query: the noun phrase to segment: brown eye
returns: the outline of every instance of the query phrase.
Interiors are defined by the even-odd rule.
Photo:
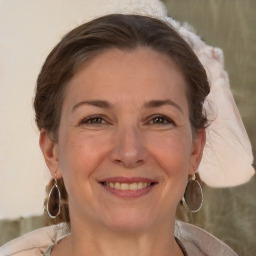
[[[165,118],[161,117],[157,117],[153,119],[152,122],[154,124],[161,124],[168,123],[168,122]]]
[[[155,125],[163,125],[174,124],[174,122],[168,118],[164,116],[155,116],[154,119],[153,117],[149,123]]]
[[[99,117],[94,117],[96,118],[92,118],[86,121],[88,122],[85,123],[94,124],[101,124],[105,121],[103,119]]]
[[[79,125],[85,125],[94,126],[98,126],[103,125],[108,123],[104,120],[104,118],[100,116],[91,116],[89,117],[88,117],[84,119],[79,122]]]

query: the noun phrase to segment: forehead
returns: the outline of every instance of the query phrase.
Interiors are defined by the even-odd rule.
[[[82,100],[85,98],[108,98],[114,102],[129,98],[135,102],[138,100],[146,101],[152,99],[152,97],[159,98],[165,98],[167,97],[176,98],[182,103],[186,104],[185,85],[184,77],[175,63],[169,56],[163,54],[147,48],[142,47],[132,50],[126,50],[112,49],[104,51],[84,64],[68,83],[64,101],[72,102]]]

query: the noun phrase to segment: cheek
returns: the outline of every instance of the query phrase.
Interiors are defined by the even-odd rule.
[[[178,131],[172,133],[160,136],[150,136],[149,141],[149,150],[151,154],[157,162],[165,171],[167,176],[177,176],[181,175],[185,173],[187,175],[189,168],[191,150],[191,146],[189,133],[186,133]]]
[[[156,138],[151,135],[150,152],[153,158],[157,165],[161,169],[164,176],[164,189],[162,194],[163,200],[170,200],[169,205],[177,205],[181,198],[184,193],[188,177],[188,173],[190,168],[190,161],[191,145],[189,142],[189,133],[185,134],[185,133],[174,133],[167,136],[160,137]]]
[[[74,133],[64,136],[62,136],[63,140],[59,142],[60,146],[59,159],[60,167],[65,183],[68,186],[73,184],[86,183],[90,182],[90,178],[93,173],[102,162],[107,151],[107,145],[110,145],[105,141],[107,140],[106,135],[103,139],[101,136],[96,136],[84,135],[82,131],[79,133]]]

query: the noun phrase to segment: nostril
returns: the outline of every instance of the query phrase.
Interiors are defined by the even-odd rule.
[[[135,168],[141,165],[146,161],[142,160],[137,160],[137,161],[133,159],[129,159],[129,160],[127,159],[123,160],[118,159],[114,160],[115,164],[120,165],[124,167],[129,169],[131,168]]]
[[[147,151],[144,147],[140,146],[141,147],[136,147],[136,145],[132,145],[127,142],[126,144],[123,142],[124,138],[120,143],[116,145],[110,153],[109,156],[111,160],[114,164],[121,165],[127,168],[133,168],[144,163],[146,161],[147,155],[148,157]]]

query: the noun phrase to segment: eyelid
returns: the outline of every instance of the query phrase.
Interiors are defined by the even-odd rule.
[[[171,125],[176,125],[175,121],[174,120],[170,118],[165,115],[161,114],[154,114],[150,116],[149,116],[146,121],[146,122],[150,122],[155,118],[161,118],[167,121],[168,121],[168,123],[152,124],[153,125],[168,125],[173,124]]]
[[[99,126],[111,124],[111,123],[107,116],[100,114],[95,114],[83,118],[78,122],[78,126],[82,125],[95,126]],[[144,119],[144,122],[149,124],[150,125],[173,125],[177,126],[176,125],[175,121],[171,118],[165,115],[161,114],[153,114]],[[150,124],[155,118],[159,118],[164,119],[165,122],[161,123],[154,123]],[[98,123],[100,124],[94,123],[89,123],[90,120],[97,119],[97,118],[102,119],[103,123]]]
[[[107,117],[105,115],[99,114],[93,114],[95,115],[91,115],[81,119],[78,123],[78,127],[80,125],[97,126],[104,125],[109,123],[111,122],[107,121]],[[90,120],[95,119],[97,118],[101,119],[105,122],[104,123],[98,124],[88,123]]]

